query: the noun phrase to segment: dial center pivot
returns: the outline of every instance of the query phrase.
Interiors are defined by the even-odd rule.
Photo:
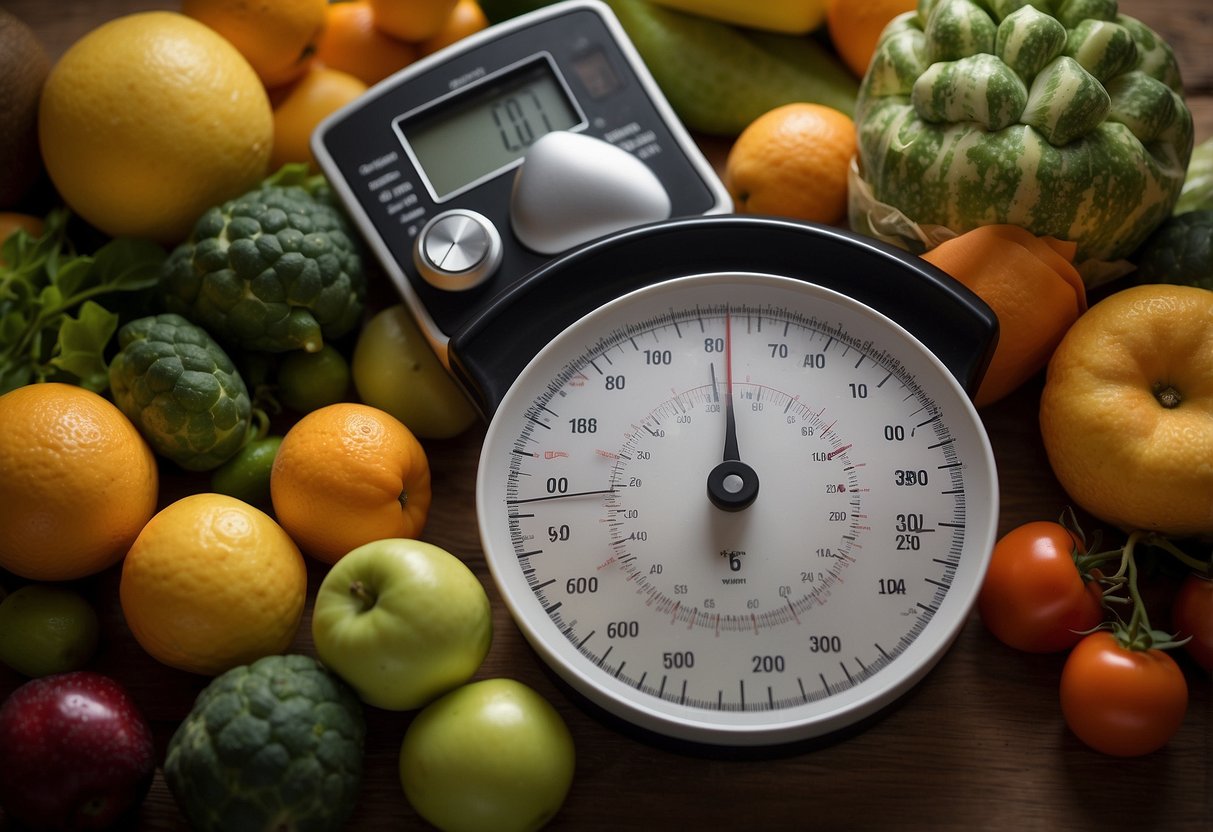
[[[756,499],[759,489],[759,482],[757,474],[751,466],[739,460],[725,460],[714,467],[709,474],[707,480],[707,494],[714,506],[725,511],[739,511],[748,508]]]

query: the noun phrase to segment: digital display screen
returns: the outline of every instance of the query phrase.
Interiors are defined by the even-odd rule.
[[[550,132],[570,129],[582,123],[580,116],[548,61],[541,58],[416,114],[397,120],[396,127],[431,186],[436,199],[441,200],[471,184],[516,162],[537,139]]]

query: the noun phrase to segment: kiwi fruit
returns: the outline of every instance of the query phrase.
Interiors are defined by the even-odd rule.
[[[5,161],[0,167],[0,210],[16,207],[39,179],[43,169],[38,143],[37,125],[40,94],[50,68],[49,58],[34,32],[20,19],[0,7],[0,77],[6,80],[0,87],[0,158]]]

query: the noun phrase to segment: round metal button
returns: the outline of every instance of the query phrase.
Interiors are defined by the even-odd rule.
[[[423,279],[436,288],[448,291],[463,291],[478,285],[489,277],[500,264],[502,249],[500,237],[492,222],[479,213],[464,209],[453,209],[434,216],[421,230],[414,245],[414,261]]]

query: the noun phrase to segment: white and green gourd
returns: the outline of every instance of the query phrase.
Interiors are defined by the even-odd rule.
[[[920,0],[917,11],[898,16],[885,28],[861,86],[856,113],[859,149],[849,217],[854,228],[919,251],[932,243],[919,227],[943,229],[944,237],[983,225],[1007,223],[1078,244],[1078,260],[1099,264],[1126,259],[1172,211],[1183,186],[1193,142],[1193,120],[1183,97],[1179,68],[1169,44],[1140,21],[1120,13],[1114,0]]]

